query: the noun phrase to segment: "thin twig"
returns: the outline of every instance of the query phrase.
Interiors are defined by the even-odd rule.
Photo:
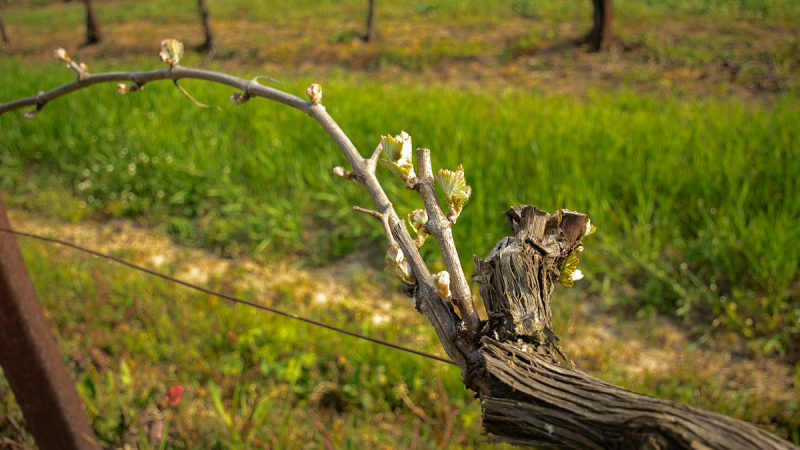
[[[375,211],[369,210],[357,206],[353,206],[353,210],[369,215],[379,220],[382,225],[389,246],[397,247],[398,246],[397,242],[392,235],[391,227],[388,220],[386,216]]]
[[[177,80],[175,80],[174,85],[188,98],[197,106],[204,108],[215,108],[223,113],[225,111],[221,107],[214,105],[210,105],[204,104],[198,101],[191,96],[183,87],[178,84]]]
[[[257,76],[253,78],[252,77],[252,81],[256,81],[260,79],[265,79],[271,81],[276,84],[285,89],[285,87],[281,82],[270,77],[264,76]]]

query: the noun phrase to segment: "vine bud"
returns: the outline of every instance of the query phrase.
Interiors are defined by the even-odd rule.
[[[54,52],[54,56],[63,61],[67,63],[67,67],[71,67],[70,64],[72,60],[71,59],[64,48],[59,48]]]
[[[249,101],[249,96],[240,92],[236,91],[229,97],[230,101],[234,103],[235,105],[239,106]]]
[[[387,273],[403,282],[410,283],[415,283],[416,280],[410,265],[405,258],[405,256],[400,248],[392,245],[388,250],[385,259],[387,265],[385,269]]]
[[[436,292],[439,297],[445,300],[450,301],[452,297],[450,289],[450,277],[448,271],[442,271],[432,276],[432,281],[436,289]]]
[[[162,61],[172,66],[176,66],[179,62],[184,52],[184,44],[176,39],[171,38],[162,40],[161,45],[161,50],[159,54]]]
[[[591,224],[590,219],[587,219],[587,220],[583,228],[580,233],[579,239],[582,239],[589,236],[593,234],[597,231],[597,227]]]
[[[322,98],[322,87],[318,84],[315,83],[307,88],[306,93],[310,101],[315,105],[320,105]]]
[[[130,91],[131,89],[131,87],[130,86],[126,84],[120,83],[118,86],[117,93],[120,94],[124,94]]]
[[[333,168],[333,174],[343,179],[348,180],[354,180],[355,178],[352,172],[350,172],[341,167],[338,166]]]
[[[427,212],[423,209],[417,209],[408,214],[408,221],[415,234],[415,240],[417,247],[421,247],[429,235],[424,232],[424,226],[428,220]]]

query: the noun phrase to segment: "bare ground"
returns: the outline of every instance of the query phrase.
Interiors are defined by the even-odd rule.
[[[796,26],[779,21],[655,20],[644,22],[617,21],[617,42],[610,53],[591,54],[573,44],[586,30],[587,24],[576,20],[559,23],[515,17],[481,23],[451,21],[444,23],[418,15],[408,22],[389,20],[381,22],[381,41],[369,45],[357,37],[363,25],[359,19],[275,23],[247,21],[247,11],[240,11],[241,21],[213,21],[217,45],[199,64],[219,63],[227,70],[286,76],[309,73],[318,78],[342,69],[380,81],[406,81],[418,84],[435,83],[474,88],[516,86],[559,94],[582,95],[593,89],[619,89],[674,96],[736,98],[745,102],[768,103],[796,89],[800,80],[800,34]],[[141,56],[156,58],[158,42],[167,36],[182,39],[189,49],[201,43],[203,38],[199,24],[133,20],[129,22],[104,24],[106,38],[101,44],[82,48],[83,26],[68,28],[55,24],[46,34],[33,27],[9,23],[13,43],[0,47],[0,56],[20,56],[28,63],[53,63],[51,51],[61,46],[91,67],[94,62],[123,62],[134,67]],[[57,2],[45,8],[54,10],[81,7]]]

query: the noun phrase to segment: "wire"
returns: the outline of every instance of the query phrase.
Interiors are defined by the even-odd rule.
[[[250,306],[266,311],[301,321],[364,340],[446,363],[456,365],[453,361],[442,357],[364,335],[277,309],[251,302],[229,295],[198,286],[146,268],[139,266],[127,261],[64,241],[33,234],[0,227],[0,232],[6,232],[12,234],[31,238],[68,247],[103,258],[113,261],[140,271],[195,290],[211,295],[226,299],[233,302]]]

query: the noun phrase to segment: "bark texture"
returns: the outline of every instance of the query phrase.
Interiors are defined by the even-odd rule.
[[[632,392],[604,382],[577,370],[572,370],[549,363],[526,344],[500,342],[484,337],[482,353],[486,360],[488,373],[504,385],[513,388],[513,393],[502,397],[482,396],[483,426],[490,435],[490,440],[526,445],[551,445],[559,448],[580,449],[765,449],[797,449],[794,445],[747,423],[728,417]]]
[[[483,426],[489,434],[489,440],[523,445],[575,449],[796,449],[793,445],[742,421],[625,390],[565,366],[561,361],[569,361],[560,349],[557,336],[552,332],[551,296],[555,283],[562,278],[561,269],[570,256],[578,253],[587,231],[585,215],[562,209],[551,215],[530,206],[522,205],[505,212],[515,234],[502,240],[484,261],[476,257],[473,279],[477,282],[489,316],[480,344],[478,367],[471,371],[472,380],[467,379],[468,386],[478,387],[483,410]]]
[[[609,51],[611,47],[613,39],[612,28],[612,21],[613,15],[612,0],[592,0],[594,8],[593,17],[593,25],[591,30],[587,36],[583,39],[582,44],[588,45],[589,50],[593,52],[605,51]]]
[[[200,13],[202,25],[203,25],[205,38],[204,42],[198,46],[198,51],[206,51],[212,48],[213,40],[213,35],[210,23],[210,15],[207,6],[206,0],[198,0],[198,8]]]
[[[91,0],[84,0],[87,16],[87,22],[86,24],[87,28],[86,41],[85,45],[93,45],[102,41],[102,35]]]
[[[377,0],[369,0],[368,5],[368,9],[367,26],[366,33],[363,37],[364,42],[371,42],[377,40],[377,32],[376,17],[377,13],[375,4]]]

